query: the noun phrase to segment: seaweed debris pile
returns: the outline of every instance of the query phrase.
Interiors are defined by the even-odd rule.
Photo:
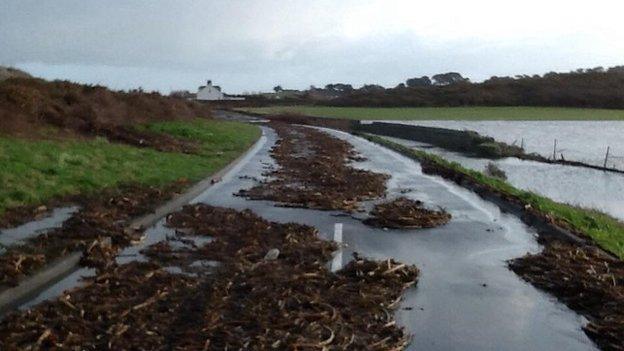
[[[272,179],[246,190],[242,190],[237,194],[255,200],[269,200],[277,202],[282,206],[300,207],[325,210],[343,210],[349,212],[358,211],[360,202],[384,196],[386,189],[385,182],[389,176],[351,167],[348,161],[360,159],[348,142],[333,137],[323,132],[311,128],[272,122],[271,127],[276,131],[280,139],[272,150],[271,154],[280,167],[267,175]]]
[[[336,247],[335,243],[319,239],[316,230],[309,226],[268,222],[249,211],[238,211],[200,204],[186,207],[168,217],[167,225],[175,229],[181,237],[209,237],[214,239],[202,245],[177,245],[160,242],[144,250],[150,261],[108,266],[97,277],[89,279],[86,286],[67,292],[57,300],[45,302],[28,311],[12,313],[0,322],[0,347],[4,350],[41,349],[148,349],[199,350],[249,349],[401,350],[408,344],[409,338],[393,319],[392,310],[398,305],[402,292],[417,281],[418,269],[393,261],[371,261],[356,256],[345,268],[335,273],[331,272],[326,265]],[[183,269],[176,273],[165,267],[193,265],[196,260],[217,260],[221,263],[215,268],[189,273]]]
[[[81,205],[81,210],[65,221],[62,226],[27,240],[22,244],[9,247],[0,257],[0,288],[14,286],[22,279],[53,260],[76,251],[83,251],[82,263],[87,266],[98,267],[109,265],[118,248],[128,245],[142,235],[142,231],[127,230],[128,221],[137,216],[151,212],[158,203],[170,198],[186,186],[187,182],[182,180],[162,189],[130,184],[122,186],[118,189],[104,191],[96,195],[77,197],[67,200]],[[30,211],[17,211],[26,216]]]
[[[624,350],[624,262],[607,256],[595,247],[587,246],[583,247],[565,243],[555,242],[546,245],[542,253],[531,254],[510,261],[509,266],[513,271],[532,284],[556,296],[564,303],[572,309],[585,316],[590,321],[584,328],[585,333],[604,350]]]
[[[443,225],[450,221],[451,216],[448,212],[441,210],[438,211],[426,209],[421,201],[413,200],[403,197],[394,200],[375,205],[371,213],[371,217],[367,218],[364,223],[371,226],[396,229],[408,229],[431,228]]]

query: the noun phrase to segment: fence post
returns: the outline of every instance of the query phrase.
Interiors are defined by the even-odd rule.
[[[606,168],[607,166],[608,158],[609,156],[610,146],[608,146],[607,149],[604,162],[604,166],[602,167]]]
[[[554,160],[556,160],[556,155],[557,143],[557,139],[554,139],[553,157],[551,158]]]

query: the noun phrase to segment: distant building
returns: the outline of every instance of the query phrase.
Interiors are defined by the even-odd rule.
[[[197,93],[196,98],[198,100],[210,101],[219,100],[223,100],[225,95],[224,94],[219,86],[213,86],[211,80],[208,80],[206,86],[200,86]]]
[[[196,100],[205,101],[230,100],[244,100],[244,98],[240,97],[229,96],[221,91],[221,87],[213,85],[211,80],[208,80],[206,86],[200,86],[196,95]]]

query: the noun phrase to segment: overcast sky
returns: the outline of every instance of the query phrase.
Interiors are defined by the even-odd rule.
[[[565,0],[474,0],[470,1],[364,0],[239,0],[0,0],[0,65],[16,66],[43,78],[59,78],[88,83],[97,83],[120,89],[142,87],[149,90],[195,89],[209,77],[227,92],[270,90],[278,83],[286,88],[305,88],[311,85],[322,86],[331,82],[344,82],[356,85],[372,82],[392,87],[410,77],[457,71],[477,82],[493,75],[530,74],[569,70],[581,67],[624,65],[624,2],[599,0],[587,1]]]

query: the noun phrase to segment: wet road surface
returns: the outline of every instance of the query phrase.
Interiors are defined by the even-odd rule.
[[[193,201],[240,209],[248,208],[269,220],[281,222],[296,222],[315,226],[326,239],[334,239],[335,223],[342,223],[342,239],[345,247],[332,266],[346,263],[354,251],[376,260],[392,257],[405,263],[416,264],[422,273],[416,288],[408,290],[396,314],[398,322],[414,337],[408,350],[590,350],[595,348],[580,328],[585,320],[551,297],[535,289],[506,268],[506,260],[539,250],[533,232],[513,216],[501,214],[497,207],[478,198],[475,194],[438,178],[422,174],[419,164],[396,153],[345,133],[329,131],[335,136],[349,141],[368,160],[355,166],[393,175],[388,183],[389,196],[401,195],[423,201],[430,206],[441,206],[451,213],[453,218],[449,224],[438,228],[419,230],[386,230],[367,227],[357,219],[337,212],[279,207],[268,201],[251,201],[232,195],[241,189],[251,187],[264,171],[275,166],[268,152],[277,139],[273,130],[263,128],[264,135],[253,151],[217,183]],[[165,238],[169,231],[163,227],[164,219],[147,231],[147,239],[138,246],[128,248],[118,257],[120,262],[141,258],[138,252],[142,247]],[[38,296],[37,301],[57,296],[65,289],[75,286],[78,276],[91,273],[81,269]],[[33,301],[21,308],[33,305]]]
[[[316,226],[325,238],[333,240],[334,224],[343,222],[344,264],[354,251],[375,259],[393,257],[405,263],[416,264],[422,273],[417,287],[407,292],[401,307],[397,312],[397,319],[414,337],[409,349],[446,350],[592,350],[594,346],[581,329],[585,320],[551,297],[535,289],[506,268],[505,260],[540,250],[533,231],[514,217],[500,213],[497,207],[480,199],[474,194],[441,179],[422,174],[419,164],[396,153],[345,133],[330,131],[333,135],[349,141],[368,161],[357,164],[358,167],[391,174],[388,186],[390,196],[413,189],[402,195],[423,201],[430,206],[442,206],[454,216],[447,226],[432,229],[396,231],[370,228],[351,216],[343,216],[338,212],[278,207],[267,201],[251,201],[232,195],[242,188],[249,188],[255,184],[251,177],[259,177],[261,173],[274,165],[268,153],[277,136],[270,130],[264,129],[266,141],[258,152],[194,201],[239,209],[250,209],[269,220],[281,222],[296,222]]]

